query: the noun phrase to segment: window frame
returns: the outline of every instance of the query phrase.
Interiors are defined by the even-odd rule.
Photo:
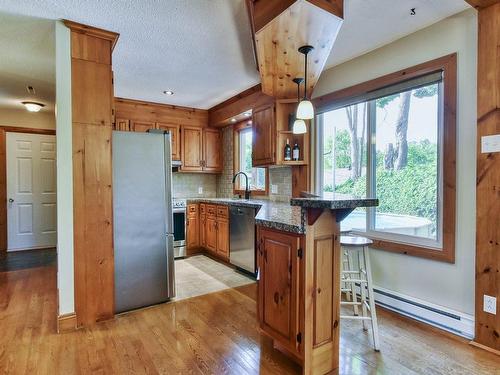
[[[233,125],[233,172],[236,173],[240,170],[240,132],[252,128],[252,122],[249,120],[245,120]],[[265,168],[265,189],[254,189],[250,188],[251,194],[255,196],[267,196],[269,192],[269,169],[262,167],[253,167],[256,168]],[[233,186],[233,194],[243,196],[246,190],[239,185],[239,180],[238,178]]]
[[[442,94],[440,106],[442,114],[438,127],[440,147],[439,156],[439,185],[438,202],[441,206],[441,214],[439,220],[441,224],[441,247],[406,243],[397,238],[397,234],[390,236],[380,236],[381,231],[370,231],[369,222],[372,209],[367,212],[367,231],[359,233],[373,240],[373,248],[402,254],[427,258],[450,263],[455,263],[456,200],[456,116],[457,94],[457,54],[454,53],[362,83],[313,99],[317,114],[327,112],[337,104],[381,88],[394,85],[408,80],[440,71],[444,74],[440,87]],[[323,181],[321,158],[322,141],[321,136],[322,132],[318,131],[316,141],[318,146],[316,154],[317,190],[322,189]],[[372,146],[371,142],[367,142],[370,153]],[[368,187],[367,194],[373,193],[372,189]],[[316,120],[321,127],[321,121]],[[374,180],[369,176],[372,184]]]

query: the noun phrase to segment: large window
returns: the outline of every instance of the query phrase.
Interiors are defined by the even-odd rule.
[[[365,233],[376,241],[376,245],[388,247],[392,250],[418,254],[419,249],[424,249],[425,255],[441,249],[443,260],[453,261],[451,253],[454,239],[450,239],[450,226],[454,237],[454,155],[455,132],[445,128],[454,126],[454,110],[448,106],[445,112],[445,105],[455,100],[454,91],[444,85],[453,83],[444,81],[445,68],[408,77],[403,77],[398,81],[346,97],[333,99],[328,106],[324,106],[316,120],[318,127],[318,188],[324,196],[333,196],[337,193],[348,194],[357,197],[375,197],[379,199],[379,207],[356,210],[341,223],[342,228]],[[445,200],[445,193],[453,196]],[[444,165],[453,170],[444,170]],[[445,220],[448,227],[443,228]]]
[[[248,177],[250,190],[255,194],[267,194],[267,168],[258,168],[252,167],[252,128],[246,124],[243,126],[235,126],[235,140],[234,144],[235,150],[234,161],[235,173],[241,171],[245,172]],[[240,175],[235,186],[235,193],[240,193],[245,190],[245,177]]]

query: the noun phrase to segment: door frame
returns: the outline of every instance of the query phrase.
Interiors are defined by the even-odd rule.
[[[7,175],[6,134],[7,132],[24,133],[47,135],[56,135],[56,129],[43,129],[20,127],[0,125],[0,254],[7,252],[8,243],[7,222]]]

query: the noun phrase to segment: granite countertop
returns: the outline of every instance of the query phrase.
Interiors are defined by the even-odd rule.
[[[225,198],[195,198],[191,199],[187,199],[187,203],[203,203],[256,208],[257,212],[256,217],[256,224],[273,229],[281,230],[294,233],[301,234],[305,233],[305,227],[301,218],[301,208],[292,206],[286,202],[277,202],[269,200],[259,200],[253,199],[249,200]]]
[[[359,207],[371,207],[378,206],[378,199],[372,198],[357,198],[343,194],[331,194],[331,196],[325,197],[292,198],[289,203],[293,206],[298,206],[306,209],[310,208],[329,209],[353,209]]]
[[[361,207],[369,207],[378,205],[378,199],[361,199],[355,198],[345,195],[336,195],[332,197],[293,198],[289,202],[277,202],[269,200],[218,198],[197,198],[187,199],[187,203],[203,203],[256,208],[256,224],[269,228],[300,234],[305,233],[306,212],[308,208],[330,209],[343,210],[342,218],[351,212],[354,208]]]

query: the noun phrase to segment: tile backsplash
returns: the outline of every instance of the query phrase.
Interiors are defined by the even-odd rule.
[[[232,126],[227,126],[223,131],[222,146],[223,156],[223,170],[222,174],[217,175],[217,197],[222,198],[233,198],[233,191],[232,178],[234,174],[233,169],[233,130]]]
[[[233,193],[232,176],[234,175],[233,164],[233,144],[234,140],[232,127],[230,126],[223,129],[222,151],[223,149],[223,173],[218,175],[216,179],[216,195],[220,198],[230,198],[234,196]],[[265,197],[263,196],[258,196],[258,199],[269,199],[277,201],[289,201],[292,194],[292,172],[291,167],[288,166],[284,167],[273,167],[269,168],[269,195]],[[271,189],[272,185],[275,185],[276,193],[273,193]]]
[[[180,173],[173,173],[172,176],[173,194],[173,198],[189,198],[200,197],[213,198],[217,197],[217,176],[214,174],[181,173]],[[202,194],[199,193],[200,186],[202,189]]]
[[[292,171],[291,167],[287,166],[282,167],[269,167],[269,199],[277,201],[289,201],[292,195]],[[273,193],[273,184],[276,188],[276,192]]]

